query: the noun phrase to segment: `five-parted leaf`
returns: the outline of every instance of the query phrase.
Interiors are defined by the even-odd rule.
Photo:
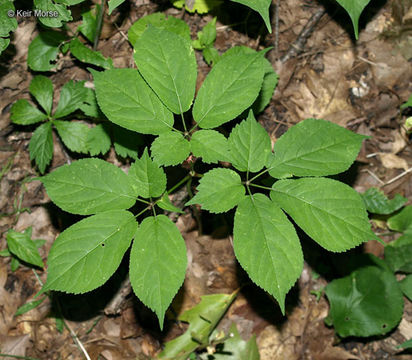
[[[151,154],[154,159],[158,164],[166,166],[177,165],[183,162],[189,156],[190,152],[190,145],[189,141],[180,134],[176,132],[170,132],[159,135],[153,142],[151,146]]]
[[[240,176],[237,173],[230,169],[216,168],[206,173],[201,179],[198,188],[198,192],[186,205],[200,204],[202,208],[214,213],[219,213],[227,211],[233,208],[244,198],[245,192],[245,188],[242,184]]]
[[[97,100],[100,107],[103,112],[111,122],[130,130],[145,134],[151,134],[155,135],[169,130],[173,125],[174,120],[173,115],[161,102],[154,92],[150,88],[136,69],[113,69],[102,72],[92,72],[94,78]]]
[[[57,290],[72,293],[82,293],[93,290],[106,282],[119,266],[125,252],[129,246],[137,228],[137,223],[132,213],[124,210],[113,210],[91,216],[80,221],[63,231],[54,242],[48,257],[48,277],[43,291],[50,290]]]
[[[163,169],[158,166],[150,157],[146,148],[141,158],[136,160],[131,166],[129,170],[129,175],[133,187],[135,188],[136,194],[144,198],[158,197],[161,196],[166,189],[166,181],[167,183],[166,175]]]
[[[200,130],[194,133],[190,141],[191,149],[192,153],[197,157],[201,157],[203,162],[208,163],[216,163],[219,161],[229,161],[229,150],[227,140],[224,135],[214,130]]]
[[[136,233],[132,248],[130,255],[130,279],[134,292],[141,301],[155,312],[158,318],[161,329],[163,328],[164,315],[173,298],[184,281],[187,264],[186,245],[179,231],[175,225],[170,219],[163,215],[159,215],[155,217],[148,217],[144,219]]]
[[[197,75],[197,64],[193,48],[191,46],[190,41],[172,32],[149,25],[147,29],[135,43],[135,49],[134,58],[139,71],[150,86],[166,106],[173,112],[177,114],[181,114],[188,110],[192,103],[195,91]]]
[[[303,266],[303,256],[299,240],[293,226],[278,205],[262,194],[256,194],[246,197],[237,207],[234,223],[234,240],[233,244],[236,258],[254,282],[276,298],[284,314],[285,308],[285,296],[301,274]]]
[[[282,136],[278,140],[275,144],[274,149],[274,154],[268,159],[268,167],[272,169],[269,171],[270,175],[276,178],[282,178],[294,176],[320,176],[333,175],[347,170],[354,161],[360,149],[362,142],[366,137],[352,132],[328,121],[316,119],[307,119],[292,127]]]
[[[263,81],[264,71],[259,60],[262,54],[240,54],[238,57],[230,56],[222,58],[212,69],[201,86],[194,104],[193,111],[193,116],[198,125],[202,128],[214,128],[233,119],[254,103],[260,91]]]
[[[267,132],[255,119],[252,110],[250,110],[248,118],[233,128],[228,140],[229,152],[229,160],[236,169],[243,171],[258,172],[263,168],[271,151],[271,141]]]
[[[271,198],[284,210],[290,215],[293,219],[310,237],[327,250],[336,252],[345,251],[367,241],[375,238],[370,226],[366,210],[362,199],[356,191],[347,185],[332,179],[322,178],[306,178],[294,180],[280,180],[274,184]]]
[[[122,209],[130,208],[135,202],[136,194],[131,184],[130,179],[123,171],[114,165],[99,159],[90,158],[76,161],[69,165],[62,166],[40,179],[45,186],[48,194],[54,203],[61,208],[66,211],[74,214],[87,215],[109,210]]]

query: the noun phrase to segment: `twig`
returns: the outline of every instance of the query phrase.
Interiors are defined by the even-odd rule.
[[[120,314],[122,309],[122,305],[124,302],[126,298],[132,291],[130,280],[128,275],[127,278],[121,283],[120,288],[120,289],[105,308],[104,311],[105,315],[118,315]]]
[[[63,321],[65,326],[69,331],[73,339],[77,344],[83,353],[85,357],[87,360],[91,360],[90,356],[89,355],[81,342],[75,333],[66,321]]]
[[[101,4],[97,18],[97,24],[96,31],[93,44],[93,50],[97,50],[99,39],[100,38],[103,21],[105,6],[106,1],[105,0],[101,0]]]
[[[300,33],[297,38],[290,46],[286,54],[281,57],[280,60],[283,63],[296,56],[302,52],[305,46],[308,39],[312,33],[314,29],[321,19],[326,12],[327,11],[323,8],[318,9],[308,21]]]
[[[388,185],[398,180],[408,174],[412,172],[412,167],[408,169],[402,173],[396,176],[390,180],[385,183],[384,183],[383,187],[384,186]]]
[[[370,175],[382,185],[380,186],[384,186],[385,183],[381,180],[378,176],[368,169],[365,169],[361,171],[366,172]]]

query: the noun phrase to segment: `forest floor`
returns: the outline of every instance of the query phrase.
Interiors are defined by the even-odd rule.
[[[257,50],[273,47],[267,56],[281,79],[270,104],[258,118],[274,142],[291,126],[306,118],[326,119],[358,133],[370,136],[364,143],[356,163],[341,179],[361,193],[371,187],[380,187],[390,198],[399,193],[412,201],[412,152],[411,141],[402,125],[406,116],[400,112],[400,105],[406,101],[412,92],[412,30],[412,1],[374,1],[362,18],[360,39],[354,42],[349,16],[324,2],[296,0],[280,1],[278,13],[278,31],[267,34],[259,17],[246,11],[239,14],[224,8],[219,12],[203,16],[187,13],[172,7],[168,3],[145,0],[132,0],[105,19],[99,50],[106,56],[112,57],[116,67],[134,67],[132,49],[125,36],[130,26],[140,17],[158,11],[183,19],[190,25],[193,37],[213,16],[217,15],[217,38],[215,46],[221,53],[236,45],[246,45]],[[9,257],[0,257],[0,341],[2,353],[39,359],[85,359],[79,341],[93,359],[148,359],[156,354],[164,343],[182,333],[182,328],[171,312],[165,330],[160,333],[155,316],[147,309],[125,288],[120,303],[112,303],[121,291],[122,272],[103,287],[84,295],[57,294],[26,314],[14,317],[17,308],[33,298],[46,278],[46,273],[23,266],[11,272]],[[262,360],[327,359],[412,359],[411,355],[400,352],[395,347],[412,337],[412,303],[406,300],[403,319],[396,329],[384,337],[339,339],[332,328],[323,323],[330,307],[324,295],[318,300],[311,292],[324,288],[327,276],[317,277],[319,263],[328,266],[333,260],[333,255],[323,251],[309,240],[302,239],[306,260],[302,276],[287,297],[286,316],[282,316],[278,306],[260,288],[250,285],[243,288],[219,325],[226,330],[234,321],[245,340],[255,333]],[[6,248],[6,233],[11,228],[20,231],[32,226],[34,239],[45,239],[46,243],[40,250],[44,260],[57,235],[75,220],[52,204],[40,182],[26,180],[38,175],[29,158],[28,145],[32,132],[24,131],[10,123],[10,107],[18,98],[29,98],[28,87],[34,74],[27,69],[27,46],[38,32],[34,18],[21,19],[13,40],[13,53],[0,58],[0,164],[1,168],[0,217],[0,250]],[[189,210],[175,220],[185,239],[190,261],[185,283],[170,308],[179,313],[198,303],[201,295],[233,292],[245,276],[235,259],[231,242],[231,229],[223,219],[215,224],[205,220],[203,234],[199,235],[196,221]],[[58,71],[49,74],[57,91],[70,79],[92,81],[86,67],[63,54],[58,60]],[[50,171],[71,159],[55,138],[54,155]],[[363,251],[382,257],[383,246],[373,241],[363,245]],[[210,69],[198,52],[199,86]],[[374,229],[386,242],[394,239],[375,224]],[[127,166],[129,161],[116,159],[112,152],[107,156],[117,164]],[[305,39],[299,35],[305,26],[314,28]],[[62,317],[68,328],[59,329]],[[73,17],[79,20],[79,13],[74,6]],[[275,8],[273,4],[272,19],[275,30]],[[80,23],[75,21],[68,26],[75,28]]]

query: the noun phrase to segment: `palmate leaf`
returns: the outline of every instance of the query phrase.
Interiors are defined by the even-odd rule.
[[[293,226],[278,205],[262,194],[256,194],[247,197],[237,206],[234,222],[234,240],[233,244],[236,257],[241,265],[255,283],[277,299],[283,314],[285,311],[285,296],[301,274],[303,266],[303,256],[298,237]]]
[[[133,187],[135,188],[136,194],[144,198],[159,197],[166,189],[166,181],[167,183],[166,175],[163,169],[158,166],[150,157],[146,148],[143,153],[143,155],[132,164],[129,170],[129,175]]]
[[[260,91],[263,81],[264,71],[259,60],[262,54],[241,54],[237,56],[230,56],[224,57],[215,65],[207,76],[200,89],[193,108],[193,116],[198,125],[202,128],[214,128],[233,119],[239,115],[255,101]]]
[[[42,75],[36,75],[32,80],[30,84],[29,89],[30,93],[35,97],[37,101],[47,114],[49,115],[51,114],[53,99],[53,86],[52,81],[48,78]]]
[[[357,192],[347,185],[335,180],[324,178],[305,178],[294,180],[281,180],[275,183],[270,196],[278,205],[290,215],[293,219],[310,237],[327,250],[337,252],[345,251],[362,243],[377,238],[371,230],[363,200]]]
[[[200,204],[202,208],[208,210],[213,213],[218,213],[225,212],[236,206],[239,202],[243,200],[245,193],[245,188],[242,184],[240,176],[237,173],[229,169],[218,168],[208,171],[201,179],[198,188],[198,192],[186,205]]]
[[[143,77],[165,105],[176,114],[182,114],[190,108],[194,97],[197,75],[197,65],[194,51],[191,46],[190,41],[174,33],[150,25],[147,29],[135,43],[135,49],[134,58],[139,70]]]
[[[193,134],[190,143],[192,153],[197,157],[201,157],[203,162],[208,163],[216,163],[219,161],[229,161],[229,149],[227,140],[224,135],[214,130],[199,130]]]
[[[263,168],[271,151],[271,141],[267,131],[255,120],[252,109],[250,110],[248,118],[233,128],[228,140],[229,152],[229,160],[236,169],[243,171],[258,172]]]
[[[190,144],[188,140],[183,137],[180,133],[174,132],[170,132],[159,135],[153,142],[151,146],[151,153],[154,159],[158,164],[166,166],[177,165],[183,162],[189,156],[190,152]]]
[[[108,210],[127,209],[134,205],[136,196],[137,196],[131,184],[130,179],[123,171],[114,165],[102,160],[90,158],[76,161],[69,165],[62,166],[40,179],[45,186],[49,196],[55,204],[64,210],[73,214],[88,215]]]
[[[72,151],[85,154],[88,153],[88,134],[90,129],[84,124],[77,122],[63,121],[59,120],[55,120],[53,123],[56,129],[64,144]]]
[[[270,33],[272,32],[270,19],[269,14],[269,8],[271,4],[271,0],[233,0],[231,1],[236,2],[244,5],[258,12],[261,16],[264,21],[267,28]]]
[[[133,214],[124,210],[115,210],[101,213],[82,220],[73,225],[61,233],[54,242],[48,257],[48,275],[46,283],[41,291],[56,290],[72,293],[82,293],[93,290],[106,282],[119,266],[125,252],[129,246],[137,228],[137,223]]]
[[[54,118],[61,118],[68,115],[77,110],[78,110],[87,96],[87,88],[84,87],[84,81],[75,82],[73,81],[68,81],[62,88],[60,93],[60,97],[57,108],[54,114]]]
[[[307,119],[292,127],[283,135],[279,138],[274,147],[274,154],[269,158],[268,162],[269,174],[276,178],[282,178],[294,176],[324,176],[337,174],[347,170],[354,161],[360,149],[363,140],[368,137],[362,135],[356,134],[350,131],[328,121],[316,119]]]
[[[352,21],[353,26],[355,34],[355,38],[358,39],[359,32],[358,29],[358,24],[360,16],[362,12],[371,0],[336,0],[346,11],[349,15]]]
[[[325,289],[325,293],[330,303],[330,313],[328,317],[329,323],[333,325],[336,331],[341,337],[354,336],[364,337],[384,334],[388,332],[396,326],[402,318],[403,308],[403,298],[402,293],[394,275],[388,271],[375,266],[367,266],[355,271],[346,277],[332,281]]]
[[[131,69],[114,69],[103,72],[92,71],[94,79],[97,100],[100,107],[103,112],[111,122],[130,130],[145,134],[151,134],[155,135],[170,131],[174,121],[173,115],[162,103],[156,95],[146,83],[138,71]]]
[[[155,312],[159,320],[159,324],[161,329],[163,328],[164,315],[173,298],[184,281],[187,264],[186,245],[179,231],[173,222],[167,217],[163,215],[159,215],[155,217],[148,217],[144,219],[136,233],[132,248],[130,255],[130,279],[134,292],[141,301]]]
[[[47,166],[50,162],[53,156],[53,140],[52,125],[50,121],[39,126],[34,132],[29,143],[30,160],[34,160],[38,167],[41,174],[43,174]]]

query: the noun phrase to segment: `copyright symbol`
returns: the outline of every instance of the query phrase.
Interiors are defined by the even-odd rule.
[[[9,10],[7,13],[8,17],[11,18],[15,16],[15,12],[13,10]]]

